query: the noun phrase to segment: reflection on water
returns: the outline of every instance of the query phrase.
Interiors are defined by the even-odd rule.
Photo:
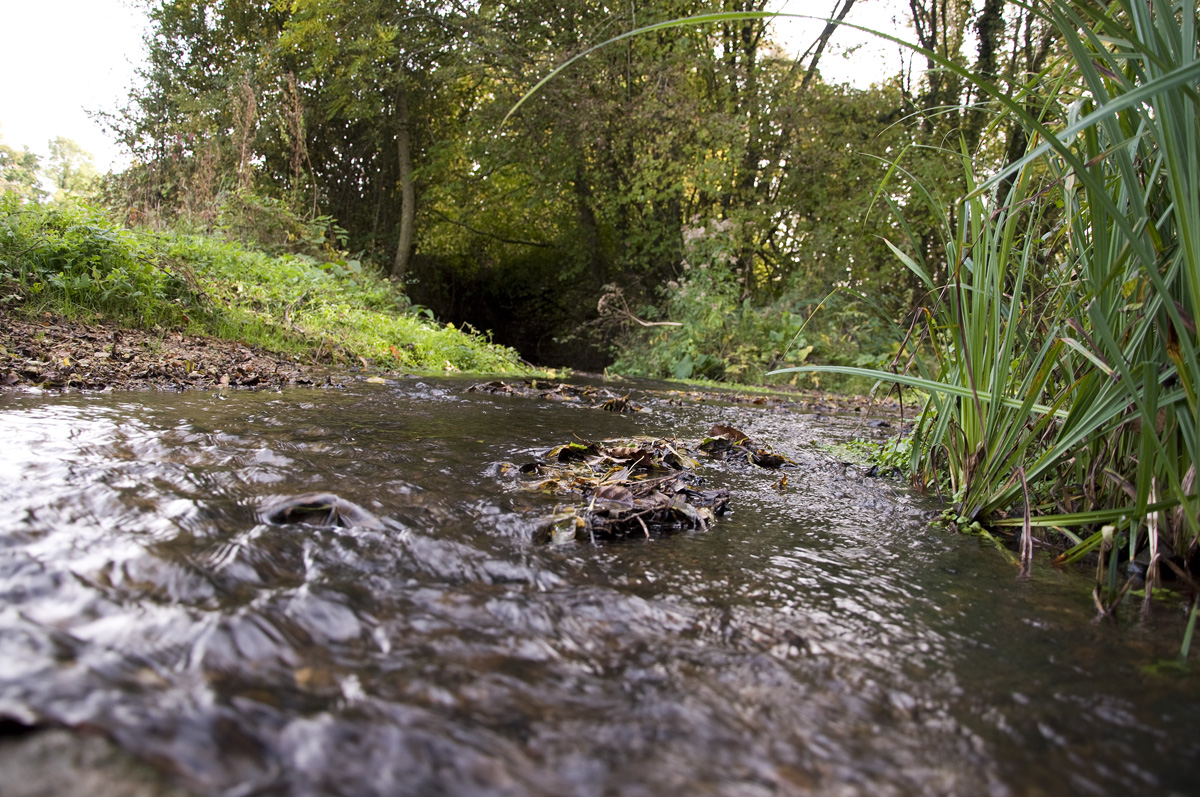
[[[812,443],[853,433],[856,422],[719,405],[672,405],[646,397],[651,412],[629,416],[512,397],[465,394],[466,382],[409,380],[324,392],[38,397],[0,398],[0,479],[6,500],[0,522],[0,714],[23,722],[97,728],[195,793],[212,794],[718,794],[1033,794],[1191,791],[1200,738],[1194,678],[1150,675],[1141,666],[1172,654],[1185,619],[1169,599],[1141,622],[1133,613],[1116,625],[1094,623],[1084,576],[1039,565],[1027,580],[973,541],[925,528],[921,501],[838,462]],[[603,546],[544,547],[532,544],[534,521],[554,509],[554,498],[515,489],[496,467],[570,440],[651,434],[698,439],[717,421],[736,425],[799,461],[784,492],[771,488],[778,474],[732,464],[704,463],[709,484],[731,488],[731,512],[710,530]],[[328,492],[357,504],[380,522],[346,528],[264,523],[262,509],[294,494]]]

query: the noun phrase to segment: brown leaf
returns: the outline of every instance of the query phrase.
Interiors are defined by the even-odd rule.
[[[781,455],[764,450],[759,450],[750,454],[751,461],[757,466],[765,468],[779,468],[786,464],[795,464],[793,461]]]
[[[736,443],[742,442],[748,440],[749,436],[734,427],[717,424],[712,426],[709,432],[709,437],[726,439]]]
[[[605,484],[596,488],[592,495],[593,499],[597,504],[602,503],[611,508],[632,509],[634,504],[634,497],[631,491],[618,484]]]

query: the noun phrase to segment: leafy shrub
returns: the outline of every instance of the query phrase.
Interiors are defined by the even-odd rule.
[[[624,374],[656,377],[699,378],[750,383],[764,380],[768,371],[783,364],[814,362],[864,366],[888,362],[897,348],[895,326],[839,290],[825,297],[812,297],[798,291],[786,294],[772,304],[755,306],[744,284],[744,278],[736,275],[732,223],[719,221],[685,230],[685,259],[681,264],[681,276],[661,288],[662,313],[670,322],[649,327],[626,326],[613,369]],[[638,315],[657,319],[661,312],[655,307],[645,307]]]
[[[302,254],[318,258],[336,253],[347,245],[348,233],[331,216],[325,215],[308,218],[285,200],[245,190],[221,192],[216,199],[217,214],[215,230],[232,240],[241,241],[268,252]]]
[[[6,194],[0,201],[0,268],[15,282],[17,291],[27,299],[50,301],[67,308],[80,308],[122,317],[138,317],[150,323],[178,324],[184,319],[184,308],[197,306],[198,296],[186,280],[165,268],[146,238],[117,226],[100,211],[88,205],[71,202],[49,206],[20,203],[15,194]]]

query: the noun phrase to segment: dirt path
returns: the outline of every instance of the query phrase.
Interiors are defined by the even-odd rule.
[[[260,388],[323,384],[328,378],[281,357],[241,343],[204,336],[186,336],[176,332],[129,329],[109,323],[81,323],[46,314],[43,318],[19,318],[0,308],[0,392],[22,386],[55,390],[154,389],[179,390],[190,388],[210,389],[227,386]]]

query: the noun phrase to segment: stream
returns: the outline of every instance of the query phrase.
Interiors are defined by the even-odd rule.
[[[683,397],[653,382],[607,386],[644,404],[642,413],[607,412],[566,402],[468,392],[472,379],[403,377],[381,384],[352,379],[341,389],[224,393],[0,394],[0,719],[0,760],[49,728],[102,737],[163,778],[163,787],[200,795],[912,795],[1195,794],[1200,766],[1200,685],[1194,675],[1152,665],[1176,656],[1186,619],[1181,596],[1167,594],[1146,613],[1130,598],[1116,622],[1096,622],[1087,569],[1057,569],[1040,553],[1028,578],[987,544],[927,524],[937,505],[893,480],[870,478],[829,451],[830,443],[884,434],[859,416]],[[713,424],[733,424],[796,462],[783,472],[698,457],[705,486],[729,489],[728,511],[708,527],[612,542],[553,544],[538,539],[537,524],[566,502],[507,474],[563,443],[644,436],[700,441]],[[292,495],[333,493],[365,510],[372,523],[269,522],[263,510]]]

